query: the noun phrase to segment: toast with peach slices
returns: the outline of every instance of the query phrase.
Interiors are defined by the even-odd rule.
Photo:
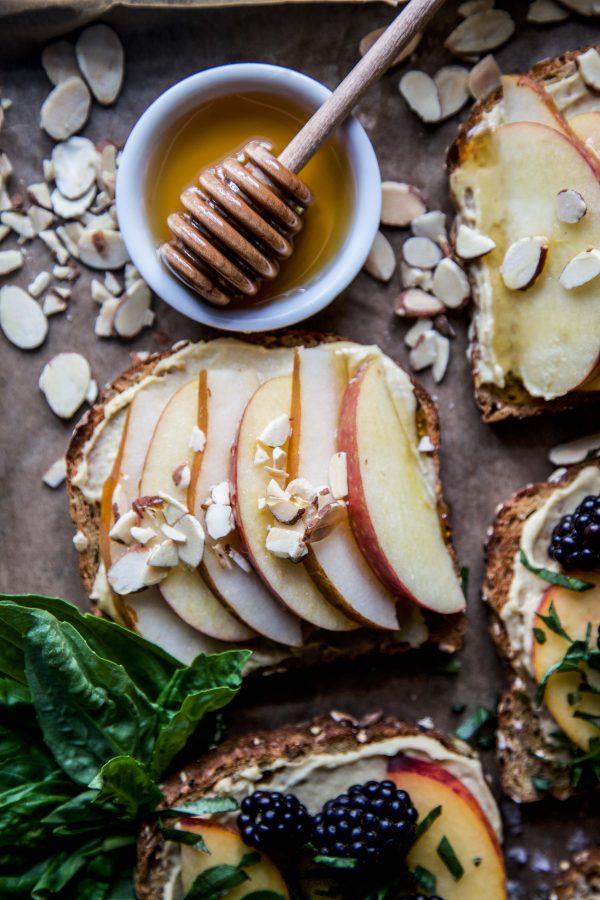
[[[381,895],[393,900],[411,894],[441,895],[448,900],[503,900],[507,897],[500,816],[476,755],[466,744],[434,731],[426,731],[392,718],[368,716],[361,722],[334,712],[305,725],[281,728],[228,741],[168,780],[163,786],[165,807],[173,812],[162,814],[163,833],[155,822],[144,827],[139,838],[135,883],[139,900],[159,900],[168,896],[178,900],[200,879],[241,869],[244,876],[226,897],[237,897],[256,890],[273,890],[276,897],[333,897],[360,900]],[[195,834],[203,838],[210,855],[189,844]],[[351,838],[339,811],[343,807],[354,824]],[[188,833],[178,842],[177,830],[166,833],[175,840],[165,840],[164,824]],[[258,850],[258,857],[246,868],[239,862]],[[286,821],[277,818],[277,809],[286,808]],[[395,823],[394,838],[382,837],[391,827]],[[370,814],[364,822],[355,807]],[[331,836],[331,821],[335,820],[336,835]],[[268,822],[278,821],[278,827],[263,827]],[[373,849],[361,855],[361,844]],[[215,866],[231,866],[217,874]],[[380,818],[388,823],[380,828]]]
[[[470,351],[476,401],[485,421],[492,422],[512,417],[523,417],[597,403],[600,396],[600,75],[600,56],[594,47],[539,62],[528,74],[504,76],[499,90],[476,104],[448,154],[451,197],[458,211],[454,234],[454,250],[467,267],[474,297]]]
[[[440,431],[435,407],[428,394],[376,348],[303,334],[252,342],[226,338],[195,344],[183,343],[166,352],[139,361],[112,384],[76,428],[67,456],[67,477],[72,519],[81,535],[80,573],[95,609],[133,628],[186,661],[200,653],[247,645],[253,652],[248,671],[272,672],[375,652],[392,653],[430,642],[451,653],[460,646],[464,623],[464,601],[439,478]]]
[[[590,571],[580,571],[550,556],[549,549],[573,538],[563,517],[572,516],[583,501],[600,496],[600,463],[595,459],[557,470],[557,476],[519,491],[501,507],[489,532],[483,598],[492,612],[491,633],[508,671],[509,685],[500,702],[498,712],[498,751],[503,788],[517,802],[532,802],[550,794],[560,799],[598,786],[600,767],[600,709],[597,668],[600,664],[600,652],[597,645],[600,614],[600,566]],[[562,536],[554,531],[563,522]]]
[[[595,900],[600,894],[600,847],[594,846],[576,853],[569,861],[566,868],[562,869],[556,880],[549,900]]]

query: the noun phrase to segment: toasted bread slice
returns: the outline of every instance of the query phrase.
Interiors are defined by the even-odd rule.
[[[544,792],[535,788],[534,779],[547,779],[550,786],[547,792],[560,799],[565,799],[576,792],[569,782],[568,770],[553,763],[544,728],[549,719],[545,711],[536,707],[534,700],[536,685],[521,653],[512,644],[506,622],[502,614],[508,602],[524,525],[529,518],[558,490],[570,485],[585,468],[592,467],[600,470],[600,461],[594,459],[558,471],[558,478],[530,485],[518,492],[500,508],[490,529],[486,546],[486,570],[482,590],[482,598],[489,606],[491,613],[491,634],[506,667],[509,684],[498,705],[498,754],[503,788],[516,802],[529,802],[539,800]],[[546,585],[540,579],[540,595]],[[558,726],[551,724],[556,731]]]
[[[229,740],[171,777],[162,786],[165,808],[210,796],[226,794],[240,799],[258,787],[268,790],[289,772],[291,792],[303,777],[298,774],[305,765],[309,783],[321,763],[330,774],[327,783],[320,782],[317,802],[319,806],[333,793],[345,790],[354,782],[365,778],[365,769],[356,769],[341,779],[340,784],[333,780],[347,763],[352,766],[374,757],[390,757],[405,750],[394,750],[394,741],[415,743],[417,757],[427,759],[427,748],[432,748],[436,759],[454,771],[465,765],[471,774],[469,786],[474,790],[491,827],[497,835],[501,835],[500,817],[474,751],[464,743],[434,730],[424,731],[418,727],[381,714],[367,715],[361,722],[342,713],[333,712],[305,724],[250,734],[238,739]],[[177,863],[178,846],[163,839],[155,823],[143,826],[139,837],[135,884],[139,900],[161,900],[166,883],[173,887],[173,870]],[[328,756],[332,759],[328,765],[322,761]]]
[[[567,868],[558,875],[554,885],[550,900],[596,900],[600,895],[600,847],[594,846],[575,854],[569,862]]]
[[[137,361],[104,390],[97,404],[86,413],[75,429],[67,454],[67,483],[72,519],[77,530],[85,536],[85,548],[80,555],[80,573],[85,589],[91,594],[101,562],[99,544],[100,522],[100,503],[86,495],[79,481],[78,474],[85,463],[86,446],[104,429],[106,404],[122,404],[126,410],[128,390],[153,373],[158,365],[168,366],[170,357],[187,345],[184,341],[172,349]],[[279,652],[275,661],[262,661],[256,670],[262,673],[315,665],[341,658],[352,658],[371,653],[394,653],[407,649],[406,643],[398,641],[397,634],[368,628],[361,628],[349,633],[318,632],[316,637],[299,650]],[[457,565],[451,541],[447,509],[443,499],[440,480],[440,427],[435,405],[423,387],[414,382],[414,390],[417,401],[417,429],[420,436],[428,436],[434,449],[431,456],[436,476],[436,494],[440,518],[450,554]],[[446,652],[453,652],[461,646],[464,627],[464,614],[442,615],[426,613],[429,640]],[[337,339],[316,334],[291,333],[276,337],[264,336],[251,342],[269,348],[279,347],[310,346]],[[135,620],[123,615],[125,623],[134,626]],[[92,599],[92,609],[101,612],[96,601]]]
[[[600,402],[600,392],[582,387],[556,399],[550,400],[532,396],[518,379],[509,373],[503,388],[482,380],[479,370],[481,351],[478,326],[479,288],[475,273],[478,268],[485,270],[486,263],[485,258],[466,263],[472,286],[474,303],[471,328],[470,356],[475,397],[484,422],[496,422],[511,418],[525,418],[545,412],[556,412],[593,405]],[[586,86],[579,73],[575,59],[588,48],[570,51],[558,57],[539,61],[525,76],[544,89],[566,122],[566,128],[572,115],[600,109],[600,96]],[[486,98],[474,104],[468,119],[460,126],[458,136],[450,148],[447,163],[450,180],[455,171],[470,154],[474,144],[473,135],[479,131],[486,121],[497,115],[502,116],[503,93],[500,87]],[[470,220],[470,214],[456,192],[450,191],[458,213],[456,224]],[[581,143],[582,149],[595,159],[593,151]]]

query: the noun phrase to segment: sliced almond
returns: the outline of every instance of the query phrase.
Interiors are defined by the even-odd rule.
[[[253,462],[254,462],[254,465],[264,465],[269,459],[269,454],[259,445],[257,445]]]
[[[177,529],[185,535],[185,542],[178,545],[177,549],[180,561],[191,568],[196,568],[200,563],[203,557],[205,542],[205,536],[204,531],[199,521],[192,515],[188,513],[180,518],[177,523]]]
[[[417,236],[408,239],[404,244],[402,248],[403,257],[408,265],[424,269],[433,269],[439,263],[442,258],[442,252],[437,244],[429,238]]]
[[[411,220],[411,230],[415,236],[426,237],[438,243],[443,243],[447,241],[446,218],[446,214],[438,210],[433,210],[425,213]]]
[[[513,290],[525,290],[533,285],[543,270],[548,250],[548,243],[547,238],[540,236],[524,237],[513,243],[507,250],[499,270],[503,281],[506,287]]]
[[[138,334],[143,328],[152,324],[154,316],[150,308],[152,297],[150,289],[142,280],[138,280],[120,297],[114,321],[114,328],[118,335],[125,338],[131,338]]]
[[[230,505],[230,489],[228,481],[224,480],[211,488],[211,493],[210,498],[213,503],[226,505]]]
[[[119,296],[123,292],[123,288],[113,273],[109,271],[105,273],[104,280],[104,285],[107,290],[114,296]]]
[[[91,268],[104,270],[121,268],[129,257],[120,232],[102,229],[98,229],[94,231],[83,231],[78,246],[80,260]]]
[[[594,91],[600,91],[600,54],[597,49],[592,47],[576,57],[576,62],[581,76],[587,87]],[[600,13],[600,5],[598,11]]]
[[[23,255],[20,250],[10,249],[12,250],[0,251],[0,276],[6,275],[21,268],[23,264]]]
[[[124,275],[124,282],[125,290],[127,290],[137,281],[141,278],[140,274],[136,267],[131,262],[127,262],[125,266]]]
[[[399,82],[399,90],[412,111],[416,113],[423,121],[431,123],[440,121],[442,114],[440,100],[436,84],[430,76],[420,70],[413,70],[406,73]]]
[[[129,549],[111,566],[107,573],[107,578],[110,586],[117,594],[126,595],[137,592],[152,584],[159,583],[169,573],[169,569],[161,569],[147,564],[152,549],[137,546]]]
[[[10,232],[10,228],[6,225],[4,224],[0,224],[0,242],[1,242],[7,237]]]
[[[56,85],[74,76],[79,76],[79,68],[77,64],[74,47],[71,43],[65,40],[61,40],[48,44],[42,52],[42,65],[48,77],[52,84]]]
[[[60,191],[56,189],[52,192],[51,199],[54,212],[63,219],[75,219],[80,217],[92,204],[96,191],[95,183],[86,192],[79,197],[72,200],[64,197]]]
[[[432,369],[432,375],[435,383],[440,383],[444,377],[446,373],[449,361],[450,347],[450,342],[447,337],[435,333],[435,339],[437,350],[437,354]]]
[[[168,539],[153,546],[148,557],[148,566],[171,568],[179,564],[179,557],[176,545],[173,541]]]
[[[133,525],[130,530],[131,536],[134,541],[140,545],[144,545],[148,543],[156,537],[156,533],[153,527]]]
[[[122,43],[114,30],[103,24],[97,24],[85,29],[78,38],[75,49],[78,64],[95,98],[103,105],[111,105],[116,99],[122,86],[124,71],[124,55]]]
[[[410,56],[416,49],[422,39],[422,35],[419,31],[398,54],[389,65],[388,70],[398,65]],[[384,32],[386,28],[379,28],[369,33],[362,38],[359,45],[359,53],[363,57]]]
[[[515,29],[515,22],[505,10],[487,9],[470,15],[454,29],[445,41],[444,46],[453,54],[462,57],[488,52],[504,44],[512,35]]]
[[[335,500],[341,500],[346,498],[348,494],[347,458],[345,452],[340,451],[332,455],[329,462],[328,473],[329,484],[332,495]]]
[[[197,425],[193,426],[188,445],[194,453],[199,453],[203,452],[206,444],[206,437],[204,432]]]
[[[179,522],[182,517],[181,513],[174,524],[164,523],[160,526],[160,530],[164,536],[178,543],[185,543],[186,539],[186,535],[179,528]]]
[[[492,8],[495,4],[495,0],[466,0],[458,6],[457,12],[461,18],[467,18],[472,15]]]
[[[101,304],[108,300],[113,299],[113,295],[107,290],[103,283],[96,279],[92,279],[90,287],[91,289],[91,298],[97,303]]]
[[[79,248],[79,242],[83,233],[83,228],[79,222],[67,222],[69,223],[57,227],[56,232],[58,236],[66,248],[70,255],[78,259],[80,255]]]
[[[96,179],[96,165],[97,153],[94,145],[89,139],[78,136],[74,136],[54,147],[52,154],[52,162],[56,184],[60,192],[68,199],[74,199],[81,196],[89,189]]]
[[[404,336],[404,343],[410,348],[414,348],[417,344],[422,336],[423,335],[433,330],[433,321],[429,318],[422,318],[415,323]]]
[[[570,12],[554,0],[534,0],[529,5],[526,16],[526,22],[533,24],[547,24],[561,22],[567,19]]]
[[[486,255],[496,248],[496,244],[492,239],[469,226],[461,224],[458,229],[455,245],[456,253],[463,259],[467,260],[479,258]]]
[[[279,500],[283,501],[289,499],[289,493],[281,487],[279,483],[272,478],[268,483],[266,492],[267,500],[279,501]]]
[[[138,514],[133,510],[128,510],[120,515],[112,527],[109,532],[109,538],[118,543],[126,545],[131,545],[134,539],[131,532],[132,528],[137,526],[139,522]]]
[[[29,209],[27,214],[31,223],[35,234],[37,235],[51,226],[55,220],[53,213],[46,209],[37,205],[33,205]]]
[[[430,291],[432,284],[432,271],[409,266],[403,261],[401,261],[401,280],[402,286],[406,289],[415,287],[420,288],[424,291]]]
[[[411,223],[413,219],[425,213],[427,208],[425,200],[421,192],[414,186],[404,183],[392,181],[383,181],[382,186],[382,199],[381,224],[388,226],[405,227]]]
[[[48,248],[59,263],[63,264],[67,262],[69,258],[69,254],[62,243],[60,241],[54,231],[41,231],[38,236]]]
[[[420,440],[417,449],[419,453],[429,453],[433,452],[435,448],[433,443],[429,435],[424,435]]]
[[[91,103],[90,93],[84,81],[78,76],[72,76],[58,84],[51,92],[42,105],[40,116],[40,125],[55,141],[63,141],[80,131],[86,123],[89,114]]]
[[[282,471],[285,469],[287,457],[287,453],[279,447],[273,448],[272,457],[272,465],[274,469],[278,471]]]
[[[435,331],[427,331],[419,337],[415,346],[411,350],[409,354],[409,364],[414,371],[419,371],[433,365],[437,358],[438,348]]]
[[[44,182],[30,184],[27,188],[27,194],[34,203],[46,209],[50,210],[52,207],[50,192],[48,185]]]
[[[267,506],[272,514],[280,523],[289,525],[294,524],[305,514],[305,508],[299,505],[289,498],[278,500],[271,498],[267,498]]]
[[[89,383],[85,398],[86,402],[90,405],[92,405],[96,402],[98,395],[99,391],[97,383],[94,379],[91,379]]]
[[[308,525],[305,531],[304,539],[306,543],[316,543],[328,537],[333,531],[337,527],[347,518],[347,512],[346,505],[341,502],[333,502],[326,505],[313,516]]]
[[[234,530],[235,525],[231,506],[218,503],[212,503],[206,511],[205,518],[206,529],[211,538],[217,540],[226,536]]]
[[[119,298],[111,298],[103,303],[101,307],[95,322],[94,329],[96,336],[101,337],[109,337],[113,335],[114,331],[114,320],[119,303]]]
[[[50,289],[46,294],[43,301],[42,308],[45,315],[50,316],[64,312],[68,307],[67,301],[54,289]]]
[[[252,572],[252,567],[244,555],[234,548],[230,547],[227,550],[227,554],[230,559],[240,568],[245,572],[248,573]]]
[[[429,293],[419,288],[411,288],[400,293],[396,299],[394,306],[394,310],[395,314],[401,317],[414,317],[414,318],[435,316],[444,310],[444,304],[437,298]]]
[[[437,88],[441,110],[441,118],[448,118],[459,112],[469,99],[468,78],[469,73],[466,68],[459,66],[445,66],[436,72],[433,79]]]
[[[452,309],[460,307],[470,295],[470,287],[468,279],[462,268],[453,260],[449,258],[444,258],[435,269],[433,277],[433,293],[447,307]]]
[[[35,230],[31,221],[27,215],[22,213],[8,210],[10,211],[3,211],[0,216],[0,220],[3,224],[7,225],[17,234],[22,238],[29,240],[35,237]]]
[[[84,401],[91,377],[90,365],[81,354],[69,352],[56,354],[44,367],[38,383],[51,409],[57,416],[67,419],[71,418]]]
[[[101,188],[105,191],[107,197],[114,197],[116,182],[116,159],[117,149],[115,145],[111,143],[107,143],[101,153],[99,168],[99,180]]]
[[[64,457],[62,457],[51,464],[42,477],[43,483],[49,487],[54,489],[60,486],[66,479],[66,461]]]
[[[178,466],[173,470],[172,479],[174,484],[184,490],[189,487],[191,479],[191,473],[189,465],[184,463]]]
[[[564,268],[559,278],[560,283],[568,290],[574,289],[588,283],[597,277],[600,273],[600,250],[594,249],[591,249],[581,252],[571,259]]]
[[[44,341],[47,335],[48,327],[47,319],[38,303],[23,290],[15,285],[5,285],[0,290],[0,327],[9,341],[21,349],[33,349],[39,347]]]
[[[364,264],[365,271],[373,277],[382,282],[387,282],[391,279],[396,267],[396,259],[393,248],[388,240],[382,232],[378,232],[370,251]]]
[[[287,486],[287,491],[290,496],[298,498],[310,502],[314,499],[316,492],[314,487],[306,478],[299,477],[290,481]]]
[[[581,220],[587,211],[587,205],[583,197],[578,191],[571,189],[564,189],[558,193],[556,202],[557,216],[560,221],[570,224],[574,224]]]
[[[280,558],[287,558],[296,563],[307,554],[308,550],[301,534],[296,531],[275,526],[269,529],[267,534],[265,546],[268,551]]]
[[[556,446],[550,450],[548,455],[550,462],[557,466],[572,465],[600,455],[600,431]]]
[[[262,432],[258,437],[258,441],[272,448],[283,445],[287,440],[290,434],[290,421],[288,413],[282,413],[266,425]]]

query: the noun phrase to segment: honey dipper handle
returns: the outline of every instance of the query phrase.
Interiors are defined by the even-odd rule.
[[[348,115],[365,92],[387,69],[393,60],[441,5],[445,0],[412,0],[388,27],[382,35],[296,135],[279,156],[280,161],[295,173],[299,173],[329,135]]]

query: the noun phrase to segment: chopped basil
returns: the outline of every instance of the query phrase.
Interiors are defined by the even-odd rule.
[[[234,798],[227,796],[221,797],[213,797],[179,803],[169,809],[162,812],[163,816],[180,815],[202,816],[208,814],[227,812],[238,810],[238,803]]]
[[[553,601],[551,601],[548,615],[536,613],[537,617],[555,634],[570,642],[572,640],[568,634],[564,629],[557,614]]]
[[[480,866],[482,862],[482,858],[480,857],[474,857],[472,861],[472,862],[475,867],[479,867]]]
[[[534,627],[533,630],[534,637],[537,643],[541,645],[545,643],[547,639],[546,632],[545,634],[544,630],[538,627]]]
[[[466,708],[466,704],[461,702],[457,702],[452,704],[451,711],[455,714],[462,714]]]
[[[194,880],[190,888],[184,896],[182,900],[217,900],[238,886],[249,880],[249,876],[237,866],[222,864],[207,869],[200,873]]]
[[[483,734],[476,737],[476,742],[478,747],[484,750],[488,750],[494,747],[496,742],[495,734]]]
[[[479,706],[468,716],[464,720],[454,733],[460,739],[466,741],[470,740],[484,725],[494,719],[494,715],[493,711],[483,706]]]
[[[417,825],[412,843],[413,846],[430,827],[433,823],[442,813],[442,806],[438,805],[437,807],[432,808],[429,812]]]
[[[437,854],[451,874],[454,881],[459,881],[462,877],[464,873],[464,869],[457,856],[448,838],[444,835],[440,841],[437,848]]]
[[[197,849],[205,853],[210,853],[201,834],[195,832],[187,831],[182,828],[177,828],[166,826],[159,822],[159,831],[166,840],[193,846]]]
[[[261,859],[261,854],[255,851],[250,851],[242,856],[241,860],[238,864],[238,868],[243,869],[248,868],[259,863]]]
[[[432,893],[435,891],[437,882],[436,876],[426,868],[420,865],[417,865],[410,871],[417,885],[427,892]]]
[[[546,777],[538,775],[533,775],[531,780],[534,787],[539,793],[543,793],[551,789],[553,785],[553,781]]]
[[[354,869],[357,865],[357,861],[355,858],[337,857],[322,855],[318,855],[312,858],[315,864],[324,865],[332,868],[345,869]]]
[[[542,567],[536,566],[529,561],[524,551],[521,549],[519,555],[519,559],[522,565],[530,571],[549,583],[560,586],[573,591],[582,592],[590,589],[594,587],[594,583],[577,578],[557,573],[552,570]]]

